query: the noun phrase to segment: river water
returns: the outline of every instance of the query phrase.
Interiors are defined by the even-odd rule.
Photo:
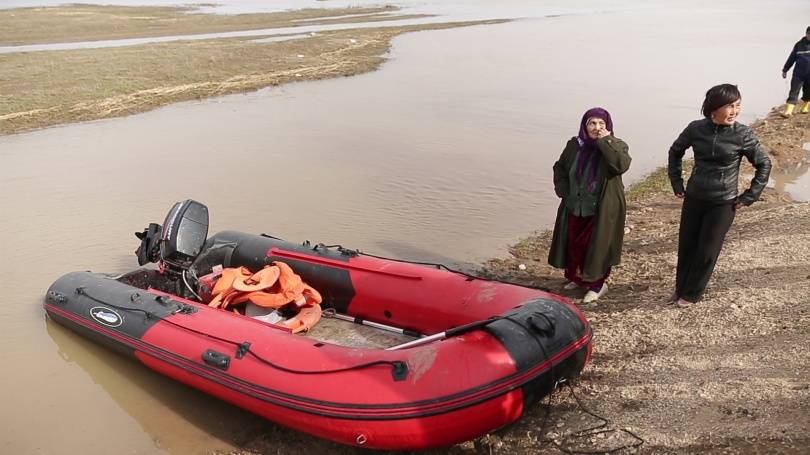
[[[551,167],[587,107],[600,105],[613,112],[616,134],[630,144],[634,162],[624,182],[631,183],[665,162],[667,147],[689,120],[696,119],[705,89],[719,82],[738,83],[743,93],[743,122],[751,122],[784,99],[787,89],[779,74],[790,47],[803,33],[810,8],[806,0],[738,1],[708,2],[638,2],[624,2],[614,11],[591,5],[593,13],[531,18],[503,24],[409,34],[395,40],[388,62],[379,71],[355,77],[276,87],[248,94],[175,105],[140,115],[59,127],[0,138],[0,247],[6,296],[0,309],[3,374],[0,378],[0,454],[206,453],[210,449],[228,450],[261,425],[257,418],[158,376],[47,321],[41,308],[43,292],[60,274],[74,270],[121,272],[136,267],[134,232],[161,220],[173,202],[192,197],[210,206],[212,228],[264,232],[290,240],[335,243],[381,255],[470,265],[506,253],[506,246],[532,230],[550,227],[557,202],[551,188]],[[529,10],[539,2],[508,2]],[[280,440],[281,452],[294,449]]]

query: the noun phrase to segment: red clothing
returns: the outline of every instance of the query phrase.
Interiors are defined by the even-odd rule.
[[[610,273],[610,266],[603,276],[595,281],[585,281],[580,278],[581,269],[586,257],[589,245],[595,225],[596,216],[581,217],[573,215],[569,213],[567,229],[566,262],[565,277],[570,281],[575,283],[581,287],[585,287],[596,292],[600,291],[602,286]]]

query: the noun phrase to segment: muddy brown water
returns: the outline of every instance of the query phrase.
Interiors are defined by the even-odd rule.
[[[136,266],[134,232],[163,217],[174,201],[192,197],[210,206],[213,232],[224,229],[269,233],[290,240],[336,243],[378,254],[465,265],[505,253],[505,246],[532,230],[549,226],[557,203],[551,190],[551,166],[587,106],[601,105],[613,112],[617,135],[630,142],[634,162],[626,181],[631,182],[665,162],[666,148],[686,123],[697,117],[704,90],[717,82],[738,82],[743,92],[744,123],[766,113],[787,91],[778,73],[790,47],[806,26],[807,2],[784,0],[763,9],[760,1],[681,2],[669,9],[653,9],[519,21],[501,25],[412,34],[396,40],[388,62],[380,71],[352,78],[297,84],[202,102],[184,103],[133,117],[65,126],[0,138],[0,246],[5,294],[0,311],[3,373],[0,377],[0,452],[20,454],[198,453],[235,447],[258,422],[258,418],[150,372],[135,363],[83,339],[46,319],[41,308],[43,292],[57,276],[72,270],[123,272]]]

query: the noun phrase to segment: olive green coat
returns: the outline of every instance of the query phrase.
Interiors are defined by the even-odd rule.
[[[627,144],[622,140],[611,135],[597,140],[597,145],[602,154],[597,171],[597,178],[601,188],[601,194],[598,206],[596,223],[580,277],[586,281],[595,281],[604,276],[609,267],[620,263],[626,212],[626,205],[623,182],[621,175],[628,170],[631,162]],[[567,144],[558,161],[553,165],[555,194],[562,199],[558,209],[548,261],[550,265],[559,268],[566,268],[566,254],[568,213],[564,199],[570,190],[569,171],[574,165],[579,149],[577,138],[572,138]]]

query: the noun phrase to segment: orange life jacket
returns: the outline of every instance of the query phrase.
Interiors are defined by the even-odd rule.
[[[257,272],[253,273],[245,267],[223,269],[222,274],[215,284],[212,293],[213,298],[208,305],[212,307],[224,309],[249,301],[258,306],[277,309],[291,304],[298,308],[297,316],[280,323],[291,329],[295,333],[308,330],[320,320],[322,297],[316,290],[308,285],[285,263],[276,261]]]

